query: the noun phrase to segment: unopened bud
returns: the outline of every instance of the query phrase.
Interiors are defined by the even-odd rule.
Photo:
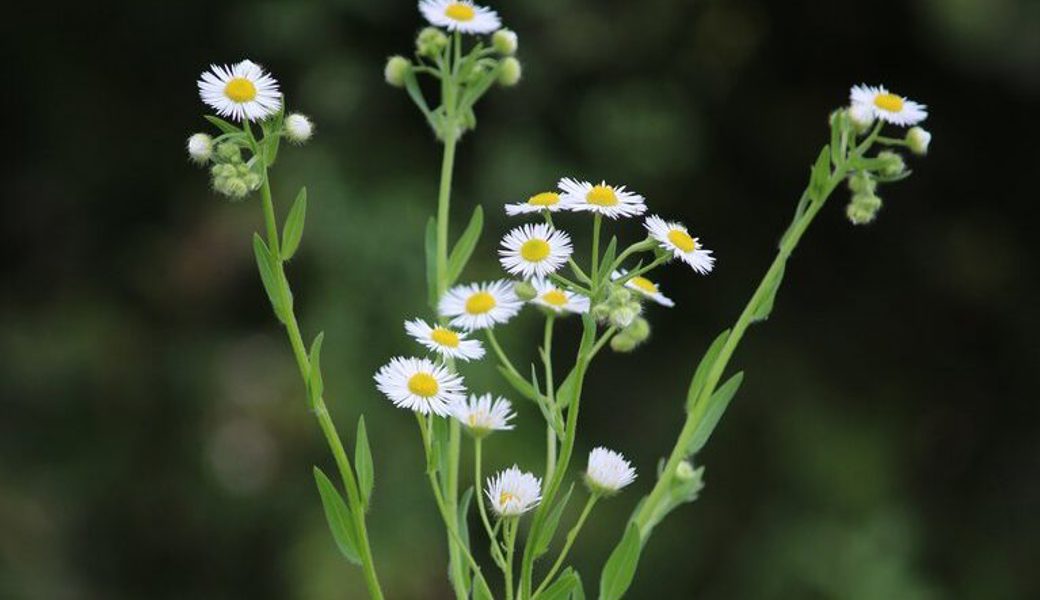
[[[627,335],[621,333],[611,337],[610,345],[613,351],[620,353],[625,353],[633,351],[637,345],[637,342]]]
[[[189,137],[187,144],[187,149],[190,159],[199,164],[206,163],[212,157],[213,151],[213,141],[211,137],[204,133],[197,133]]]
[[[242,179],[250,191],[255,190],[259,188],[262,182],[261,176],[258,173],[250,172],[245,175]]]
[[[626,304],[632,300],[632,292],[627,288],[620,286],[615,286],[611,291],[608,301],[613,304]]]
[[[881,199],[877,196],[872,194],[855,194],[845,209],[849,221],[855,225],[860,225],[867,224],[873,221],[882,205]]]
[[[224,178],[222,177],[214,179],[214,189],[218,192],[234,200],[244,198],[250,191],[249,187],[243,178],[237,177],[232,177]]]
[[[240,147],[236,144],[231,142],[224,142],[217,145],[216,150],[216,155],[222,162],[236,163],[240,163],[242,160]]]
[[[877,183],[869,173],[865,171],[857,171],[849,177],[848,184],[851,191],[855,194],[873,194],[876,189]]]
[[[521,63],[514,57],[510,56],[502,59],[498,80],[499,84],[506,87],[514,86],[520,81],[522,72]]]
[[[211,169],[211,175],[216,178],[222,178],[233,177],[237,174],[237,170],[234,165],[233,165],[223,163],[214,165]]]
[[[287,139],[291,142],[301,144],[307,141],[312,137],[314,128],[310,118],[298,113],[294,113],[287,116],[284,121],[285,134]]]
[[[676,468],[675,477],[680,481],[685,482],[692,481],[697,475],[696,471],[692,464],[687,460],[682,460]]]
[[[605,304],[601,303],[596,305],[592,307],[591,311],[591,315],[595,320],[600,322],[604,321],[609,318],[610,312],[610,307]]]
[[[496,51],[503,55],[512,55],[516,52],[518,45],[517,33],[507,29],[501,29],[492,34],[492,45]]]
[[[908,130],[905,139],[908,147],[914,154],[921,155],[927,154],[931,139],[931,133],[921,127],[915,126]]]
[[[880,174],[886,177],[896,177],[903,174],[906,169],[905,161],[902,156],[894,152],[888,151],[883,151],[878,154],[877,158],[880,162],[880,166],[879,170]]]
[[[526,302],[534,299],[537,295],[537,290],[530,282],[524,281],[514,284],[514,292],[519,299]]]
[[[640,343],[644,341],[649,337],[651,329],[649,323],[645,318],[637,317],[629,326],[624,329],[622,333],[632,338],[635,342]]]
[[[391,56],[388,60],[385,66],[384,73],[384,77],[387,83],[396,87],[403,87],[405,83],[405,79],[407,74],[411,68],[411,63],[405,58],[401,56]]]
[[[609,318],[612,325],[619,328],[627,328],[641,312],[641,306],[637,303],[630,303],[619,307],[614,308],[610,311]]]
[[[448,44],[448,37],[439,29],[432,27],[428,27],[421,30],[416,39],[416,52],[421,56],[432,57],[440,54]]]

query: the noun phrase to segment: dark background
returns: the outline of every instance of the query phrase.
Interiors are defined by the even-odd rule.
[[[880,189],[885,205],[875,225],[854,228],[843,217],[847,193],[839,189],[795,253],[771,321],[750,331],[732,366],[748,370],[743,388],[703,454],[708,486],[699,501],[673,514],[649,541],[632,598],[1034,598],[1040,596],[1040,445],[1037,403],[1038,334],[1035,219],[1040,51],[1040,4],[1027,0],[878,0],[870,3],[745,0],[555,1],[496,3],[507,25],[519,33],[525,80],[515,89],[493,91],[478,108],[479,128],[460,147],[455,202],[460,220],[479,202],[491,214],[472,277],[497,276],[492,247],[508,225],[500,206],[549,187],[561,174],[623,182],[646,195],[653,210],[691,224],[720,260],[708,279],[674,266],[660,277],[678,308],[651,310],[656,337],[637,353],[598,360],[586,389],[581,453],[602,442],[632,455],[642,475],[631,490],[597,509],[574,557],[591,590],[626,517],[680,428],[684,387],[701,352],[734,319],[766,268],[827,131],[826,118],[856,82],[883,83],[930,106],[933,148],[908,181]],[[375,451],[377,486],[370,524],[382,579],[391,598],[446,598],[444,539],[424,480],[413,420],[378,396],[369,377],[393,354],[413,352],[400,320],[424,311],[421,230],[435,202],[439,149],[404,93],[382,83],[385,57],[410,50],[421,19],[412,2],[341,0],[334,2],[39,3],[4,18],[6,112],[0,313],[0,598],[359,598],[361,573],[341,559],[326,531],[309,468],[331,462],[305,405],[294,364],[256,276],[248,237],[261,224],[257,199],[233,205],[214,195],[183,153],[186,135],[206,128],[194,83],[207,64],[252,58],[274,71],[293,107],[316,119],[315,142],[284,153],[273,178],[280,211],[304,182],[311,194],[307,235],[290,271],[305,336],[326,330],[325,367],[330,409],[345,434],[364,411]],[[487,467],[540,464],[538,415],[525,404],[515,433],[494,439]],[[528,314],[509,327],[506,343],[523,355],[539,324]],[[505,391],[486,367],[469,376],[471,386]],[[625,224],[625,240],[639,236],[637,223]]]

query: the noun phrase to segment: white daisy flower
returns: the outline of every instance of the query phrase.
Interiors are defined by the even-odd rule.
[[[558,182],[558,186],[563,193],[563,201],[569,209],[576,211],[587,211],[597,213],[613,219],[642,215],[646,211],[646,207],[643,196],[632,192],[626,191],[625,186],[613,186],[602,182],[597,185],[569,178],[563,178]]]
[[[699,243],[699,239],[691,236],[684,225],[674,222],[667,222],[655,215],[651,215],[646,219],[644,226],[652,237],[657,240],[664,249],[670,251],[674,257],[682,260],[692,267],[698,274],[708,274],[713,268],[715,259],[712,255],[712,251],[705,248]]]
[[[494,431],[511,430],[514,426],[508,422],[515,417],[510,402],[501,396],[492,401],[492,394],[486,394],[480,397],[471,394],[468,401],[460,400],[453,403],[450,409],[452,415],[476,436],[482,437]]]
[[[541,501],[541,480],[530,473],[521,472],[515,464],[512,468],[499,472],[496,476],[488,478],[485,493],[494,511],[502,517],[516,517],[536,506]]]
[[[314,128],[312,121],[307,116],[297,113],[293,113],[285,117],[284,123],[285,135],[292,143],[302,144],[307,141],[312,137]]]
[[[422,319],[417,319],[405,322],[405,331],[418,342],[430,350],[436,352],[442,356],[463,360],[478,360],[484,356],[485,351],[480,341],[466,339],[466,334],[454,331],[448,328],[440,326],[432,326]]]
[[[498,280],[489,283],[460,285],[447,290],[440,301],[438,309],[441,316],[452,317],[451,325],[462,328],[468,331],[487,328],[507,322],[518,313],[522,306],[513,289],[513,283],[506,280]]]
[[[509,273],[529,278],[533,276],[542,277],[556,271],[565,264],[572,253],[573,249],[569,235],[546,224],[526,224],[511,231],[503,238],[499,252],[501,265]]]
[[[412,410],[422,414],[434,413],[439,416],[448,416],[450,406],[455,402],[463,399],[465,392],[462,377],[449,371],[444,366],[436,365],[428,359],[395,357],[378,371],[374,377],[378,389],[392,401],[395,406]]]
[[[420,0],[419,8],[424,17],[433,25],[452,31],[471,34],[483,34],[490,33],[500,28],[501,22],[496,12],[488,8],[474,4],[468,0],[455,1],[451,0]]]
[[[537,279],[531,281],[537,295],[530,302],[551,310],[558,314],[567,313],[581,314],[588,312],[590,305],[590,299],[583,295],[559,288],[549,281]]]
[[[554,212],[567,209],[568,205],[564,202],[560,194],[555,192],[543,192],[530,197],[525,203],[505,204],[505,212],[510,216],[539,212],[545,210],[545,211]]]
[[[854,120],[869,121],[871,117],[899,126],[910,126],[924,121],[927,117],[927,106],[889,92],[884,86],[876,86],[859,85],[852,88],[850,93],[851,109]]]
[[[630,462],[619,453],[602,447],[597,447],[590,452],[585,476],[586,483],[594,493],[609,495],[616,493],[634,481],[636,477],[636,473]]]
[[[624,283],[625,287],[635,291],[644,297],[648,298],[661,305],[668,307],[674,307],[674,302],[659,291],[658,285],[645,277],[639,276],[635,276],[630,278]],[[612,272],[612,280],[616,281],[626,276],[628,271],[622,269]]]
[[[210,70],[201,74],[201,79],[197,82],[201,99],[223,117],[229,117],[237,121],[247,119],[251,121],[261,120],[277,112],[281,108],[282,96],[276,80],[268,74],[258,65],[248,59],[231,66],[211,65]]]

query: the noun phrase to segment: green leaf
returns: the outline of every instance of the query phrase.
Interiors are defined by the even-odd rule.
[[[695,371],[688,390],[686,405],[687,412],[693,410],[694,405],[701,392],[705,380],[718,355],[729,336],[730,330],[728,329],[717,336],[703,356]]]
[[[262,283],[271,303],[276,316],[283,323],[287,322],[287,307],[282,305],[280,292],[280,282],[276,272],[275,261],[265,242],[258,234],[254,233],[253,242],[254,252]]]
[[[431,308],[436,311],[438,291],[437,287],[436,228],[435,218],[431,217],[428,220],[425,232],[425,241],[424,245],[426,258],[426,275],[428,291],[428,302]]]
[[[580,576],[577,571],[574,571],[575,585],[572,591],[571,600],[585,600],[586,597]]]
[[[312,343],[309,355],[310,371],[308,382],[308,391],[312,406],[315,406],[323,394],[323,379],[320,367],[320,355],[324,336],[324,332],[319,332]]]
[[[823,147],[811,171],[810,186],[811,197],[815,201],[822,200],[823,194],[831,175],[831,160],[830,145]]]
[[[752,322],[757,323],[768,319],[773,309],[777,292],[782,282],[785,270],[786,263],[781,263],[780,268],[770,277],[766,283],[766,291],[760,302],[756,305],[752,314]]]
[[[537,596],[536,600],[570,600],[572,597],[572,593],[578,585],[580,585],[578,577],[569,566],[557,579],[554,583],[545,589],[542,593]]]
[[[547,552],[557,529],[563,512],[568,502],[573,490],[573,482],[565,495],[554,505],[539,529],[533,542],[532,548],[534,557],[536,558]]]
[[[468,514],[469,508],[474,492],[473,486],[469,486],[464,492],[458,505],[458,529],[459,535],[465,544],[468,550],[470,546],[468,524]]]
[[[372,456],[363,415],[358,419],[355,455],[355,468],[363,507],[368,507],[370,499],[374,486],[374,470]]]
[[[530,400],[540,402],[540,396],[530,383],[524,379],[514,374],[503,366],[499,366],[498,370],[510,385],[519,393]]]
[[[486,582],[480,573],[476,573],[474,582],[473,583],[473,600],[495,600]]]
[[[318,467],[314,467],[313,471],[329,528],[340,551],[346,558],[355,564],[360,565],[361,561],[357,548],[356,534],[349,510],[338,492],[332,483]]]
[[[307,204],[307,191],[305,186],[299,192],[289,213],[283,227],[281,251],[283,260],[287,261],[292,258],[298,248],[303,235]]]
[[[705,410],[698,423],[687,451],[687,455],[692,455],[699,451],[707,442],[733,397],[741,385],[744,375],[742,371],[736,374],[728,380],[713,393]]]
[[[210,115],[205,115],[204,118],[219,129],[226,134],[236,134],[243,133],[242,129],[218,117]]]
[[[261,126],[264,133],[263,144],[264,159],[267,166],[269,167],[274,165],[276,161],[281,139],[281,134],[283,126],[284,112],[285,107],[283,102],[277,114],[262,122]]]
[[[448,263],[447,285],[451,285],[458,279],[468,262],[481,235],[483,224],[483,209],[478,205],[474,210],[469,223],[457,242],[450,255]]]
[[[600,581],[600,600],[618,600],[623,596],[632,582],[640,554],[642,543],[640,536],[639,528],[634,522],[630,522],[623,538],[610,555],[602,571]]]
[[[609,271],[616,258],[617,242],[616,236],[614,236],[608,245],[603,256],[600,268],[599,279],[600,283],[610,280],[611,273]]]

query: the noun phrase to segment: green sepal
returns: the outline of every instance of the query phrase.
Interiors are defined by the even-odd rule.
[[[370,503],[371,496],[374,486],[374,469],[372,455],[363,414],[358,420],[355,449],[355,469],[363,507],[367,509]]]
[[[754,308],[752,314],[752,322],[755,323],[767,320],[773,309],[777,292],[782,282],[785,270],[786,263],[784,262],[773,276],[769,278],[766,283],[765,293],[760,302]]]
[[[573,482],[565,495],[554,505],[546,517],[532,542],[532,549],[533,555],[536,559],[547,552],[557,529],[562,515],[572,493],[574,485]]]
[[[731,330],[727,329],[717,336],[703,356],[696,369],[688,389],[686,404],[686,410],[691,412],[700,394],[706,378],[718,355],[729,336]]]
[[[548,587],[534,599],[537,600],[571,600],[575,597],[572,595],[576,587],[580,586],[580,580],[572,568],[568,567],[557,579],[553,584]]]
[[[480,237],[484,221],[482,208],[478,205],[475,209],[466,228],[451,252],[448,262],[447,275],[447,285],[452,286],[461,274],[468,262]]]
[[[324,336],[324,332],[319,332],[312,343],[309,355],[310,372],[307,383],[308,393],[312,408],[315,407],[323,394],[323,378],[320,367],[320,355]]]
[[[618,600],[623,596],[632,582],[641,551],[642,542],[638,526],[634,522],[630,522],[621,541],[615,548],[608,559],[602,571],[600,581],[600,600]]]
[[[357,565],[361,564],[360,556],[357,549],[357,537],[350,511],[333,484],[321,470],[315,466],[313,472],[321,499],[328,526],[341,553],[351,562]]]
[[[243,133],[243,129],[234,125],[223,119],[212,115],[205,115],[204,118],[219,129],[225,134],[231,135]]]
[[[275,260],[263,239],[258,234],[254,232],[253,242],[254,252],[262,283],[272,305],[275,315],[283,323],[287,323],[289,307],[284,306],[279,293],[280,289],[280,284],[275,265]]]
[[[693,455],[703,448],[741,384],[744,376],[742,371],[734,375],[713,393],[706,408],[700,418],[690,443],[686,450],[687,455]]]
[[[437,277],[437,260],[436,256],[437,252],[436,243],[436,220],[431,216],[427,221],[424,244],[426,260],[426,274],[428,293],[428,302],[430,307],[436,311],[438,298]]]
[[[299,247],[303,234],[306,215],[307,201],[307,188],[302,186],[284,223],[281,244],[281,254],[284,261],[290,260]]]

